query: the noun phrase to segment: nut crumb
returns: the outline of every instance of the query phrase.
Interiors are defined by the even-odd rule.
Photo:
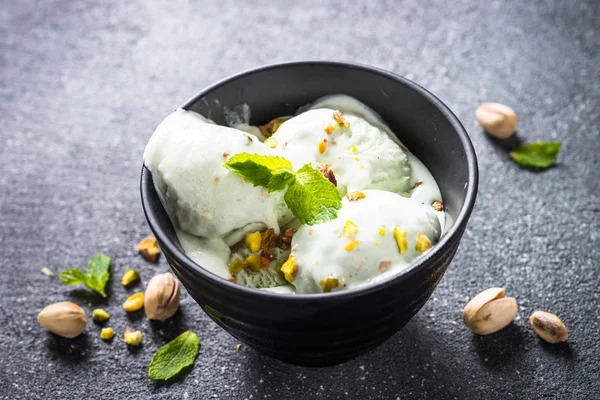
[[[276,246],[277,238],[272,227],[263,232],[261,232],[261,239],[260,248],[263,252],[263,254],[268,253],[270,253],[272,249]]]
[[[238,350],[241,348],[241,344],[238,343],[238,345],[237,343],[235,347],[237,351]]]
[[[138,250],[141,255],[147,260],[151,262],[157,262],[158,258],[160,254],[160,249],[157,241],[154,236],[147,236],[138,243]]]
[[[356,191],[352,192],[346,193],[345,197],[350,201],[355,201],[359,199],[363,199],[367,197],[366,196],[363,192],[359,191]]]
[[[378,268],[378,271],[381,273],[388,271],[392,264],[392,262],[390,261],[380,261]]]
[[[318,164],[317,166],[317,170],[318,170],[322,173],[324,177],[330,181],[333,185],[337,187],[337,181],[335,176],[329,165],[330,164]]]
[[[415,183],[413,187],[413,189],[415,189],[423,184],[423,182],[422,181],[419,181],[415,182]]]
[[[295,230],[291,228],[286,228],[282,233],[282,244],[281,248],[285,250],[286,249],[288,249],[291,243],[293,237],[295,233]]]
[[[223,152],[222,156],[224,157],[222,158],[226,158],[230,155],[229,154],[228,152]]]
[[[253,141],[252,136],[251,138],[248,134],[244,134],[244,136],[248,139],[249,143],[252,143]]]
[[[351,125],[350,124],[345,117],[339,110],[335,110],[333,113],[333,117],[338,124],[342,127],[347,128]]]
[[[441,202],[436,200],[432,204],[432,208],[436,211],[440,212],[443,211],[443,204]]]
[[[229,281],[235,283],[237,283],[237,279],[236,275],[232,275],[231,277],[227,279]]]
[[[53,271],[46,267],[44,267],[41,269],[41,273],[49,277],[53,277],[54,275]]]

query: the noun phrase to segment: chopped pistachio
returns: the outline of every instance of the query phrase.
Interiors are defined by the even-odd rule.
[[[139,292],[131,296],[123,303],[123,307],[127,312],[131,312],[139,310],[143,307],[144,301],[144,297],[143,293]]]
[[[336,278],[329,276],[324,281],[322,280],[320,281],[320,285],[323,286],[323,292],[326,293],[330,292],[333,289],[338,287],[339,286],[339,282]]]
[[[325,128],[325,132],[330,135],[332,134],[334,130],[338,128],[340,126],[336,123],[330,125]]]
[[[407,237],[407,233],[406,229],[395,227],[393,232],[394,238],[397,244],[400,254],[402,254],[406,252],[408,248]]]
[[[277,145],[277,141],[274,138],[270,137],[264,141],[264,143],[266,146],[274,149]]]
[[[108,320],[110,317],[110,316],[105,310],[101,309],[94,309],[92,314],[92,318],[96,321],[100,321],[99,322]]]
[[[352,240],[344,247],[346,251],[352,251],[359,243],[359,241],[357,240]]]
[[[239,258],[236,257],[233,261],[229,264],[228,269],[231,274],[236,274],[240,272],[243,268],[243,261]]]
[[[131,269],[127,269],[124,274],[122,278],[122,286],[126,286],[130,284],[135,281],[140,279],[140,277],[139,273],[135,270]]]
[[[100,335],[101,339],[105,340],[109,340],[113,338],[114,334],[114,332],[112,328],[108,327],[102,329]]]
[[[347,220],[343,228],[343,235],[346,236],[355,236],[358,232],[358,228],[356,224],[352,221],[351,220]]]
[[[333,113],[333,117],[338,124],[342,127],[346,128],[350,127],[350,123],[346,120],[345,116],[338,110],[335,110]]]
[[[160,254],[160,248],[158,245],[157,239],[153,236],[147,236],[139,242],[138,246],[138,250],[141,255],[147,260],[152,262],[156,262]]]
[[[335,177],[334,173],[329,164],[319,164],[318,163],[317,168],[323,175],[323,176],[336,186],[337,186],[337,181]]]
[[[418,234],[417,240],[416,243],[415,248],[419,253],[423,253],[428,250],[432,247],[432,244],[428,237],[422,234]]]
[[[137,346],[141,343],[142,337],[142,333],[138,331],[134,331],[130,328],[126,328],[124,334],[124,340],[128,345]]]
[[[385,225],[381,225],[378,231],[378,232],[380,236],[385,237],[386,231],[386,227]]]
[[[291,283],[295,278],[297,271],[297,265],[295,260],[295,256],[291,253],[287,261],[285,261],[280,270],[282,271],[286,280]]]
[[[262,264],[261,261],[261,256],[257,254],[252,254],[246,258],[244,262],[244,266],[253,272],[259,272],[260,269]]]
[[[261,239],[260,248],[263,252],[263,254],[266,253],[270,253],[272,249],[276,246],[277,240],[277,238],[274,232],[274,231],[273,227],[261,232]]]
[[[246,245],[252,253],[256,253],[260,249],[261,241],[261,233],[257,231],[258,232],[248,233],[245,236],[245,243]]]
[[[292,228],[286,228],[282,233],[282,249],[288,249],[291,243],[293,237],[296,231]]]
[[[319,143],[318,148],[319,153],[324,153],[327,149],[327,145],[325,141]]]
[[[363,199],[367,197],[366,196],[363,192],[359,191],[353,191],[355,192],[350,192],[345,195],[348,200],[351,201],[355,201],[359,199]]]

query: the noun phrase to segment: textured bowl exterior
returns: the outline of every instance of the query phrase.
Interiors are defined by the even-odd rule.
[[[449,214],[455,222],[435,247],[401,273],[377,284],[354,290],[324,294],[302,295],[285,295],[245,288],[215,276],[194,263],[182,252],[172,225],[157,196],[150,171],[142,167],[141,188],[143,208],[149,223],[172,269],[190,294],[212,319],[237,339],[263,353],[290,363],[308,366],[325,366],[347,361],[381,344],[405,325],[428,300],[445,272],[457,249],[475,201],[478,177],[475,153],[464,129],[456,117],[435,97],[412,82],[393,74],[370,67],[330,62],[301,62],[268,66],[234,76],[205,89],[182,106],[224,124],[228,110],[247,103],[252,113],[251,124],[262,124],[277,116],[292,114],[296,108],[327,94],[343,93],[356,97],[378,112],[411,151],[425,163],[438,182]]]

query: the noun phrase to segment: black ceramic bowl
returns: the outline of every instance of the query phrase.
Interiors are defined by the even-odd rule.
[[[141,178],[141,195],[145,215],[172,269],[190,294],[213,320],[240,341],[265,354],[293,364],[312,366],[330,365],[346,361],[379,345],[403,327],[421,308],[433,292],[455,254],[475,201],[478,182],[477,162],[473,147],[460,121],[440,100],[424,89],[403,77],[371,67],[341,63],[323,62],[297,62],[262,67],[230,77],[203,90],[183,104],[181,108],[195,111],[225,126],[224,109],[247,103],[251,108],[251,124],[263,124],[278,116],[293,114],[297,108],[326,95],[342,93],[355,97],[379,113],[401,140],[429,169],[439,184],[447,211],[455,223],[433,249],[401,273],[382,282],[357,289],[324,294],[286,295],[251,289],[238,285],[212,274],[193,262],[182,252],[172,225],[157,197],[150,172],[143,167]]]

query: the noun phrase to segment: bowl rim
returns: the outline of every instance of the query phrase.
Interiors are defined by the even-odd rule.
[[[396,74],[373,66],[355,63],[326,61],[293,61],[266,65],[249,69],[222,79],[200,90],[181,105],[177,109],[188,109],[201,98],[223,85],[246,76],[275,69],[303,66],[319,66],[326,65],[334,67],[354,69],[387,77],[415,91],[435,106],[449,122],[458,136],[466,155],[468,172],[467,191],[463,205],[451,228],[443,236],[433,249],[398,273],[374,283],[344,291],[325,293],[297,294],[281,293],[255,289],[236,284],[208,271],[193,261],[171,241],[160,227],[157,218],[149,211],[148,202],[149,194],[148,190],[150,171],[143,164],[140,183],[142,207],[148,223],[161,247],[165,247],[169,254],[178,261],[180,265],[186,268],[222,290],[237,292],[241,295],[255,296],[264,300],[272,300],[298,302],[321,302],[334,299],[339,301],[368,295],[394,285],[399,281],[408,278],[429,265],[438,257],[450,249],[456,238],[461,236],[474,207],[478,186],[478,167],[476,155],[473,145],[465,129],[458,118],[441,100],[424,88],[408,79]]]

